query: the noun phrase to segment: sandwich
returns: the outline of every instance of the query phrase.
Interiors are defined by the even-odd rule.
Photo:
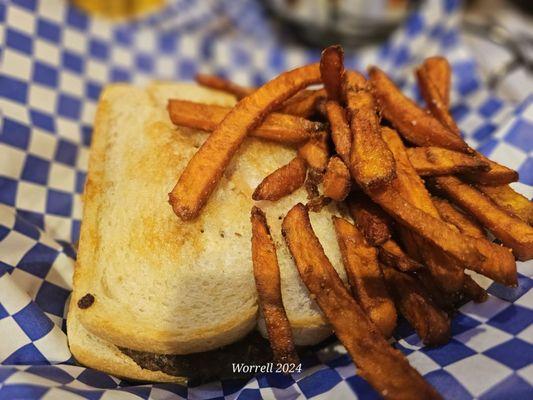
[[[124,378],[143,381],[178,382],[224,376],[238,360],[269,359],[269,350],[264,322],[259,313],[252,265],[250,211],[254,204],[259,204],[268,216],[279,263],[283,301],[296,346],[309,346],[323,341],[333,332],[301,280],[281,234],[282,219],[295,203],[307,201],[307,191],[302,187],[276,202],[254,201],[251,194],[268,173],[293,159],[296,149],[253,137],[248,138],[225,173],[214,194],[199,217],[192,221],[183,221],[175,216],[167,200],[170,191],[189,160],[206,138],[208,133],[173,125],[166,110],[168,99],[180,99],[228,107],[235,105],[234,96],[188,83],[154,83],[144,89],[122,84],[109,85],[102,93],[96,113],[87,180],[83,200],[83,218],[72,294],[67,321],[68,340],[73,355],[81,364]],[[313,227],[329,257],[342,279],[346,279],[331,217],[339,212],[330,204],[311,216]]]
[[[344,68],[342,47],[333,45],[323,51],[320,62],[285,72],[259,88],[243,87],[218,77],[199,76],[195,84],[154,83],[143,89],[125,85],[111,85],[103,91],[97,112],[84,199],[83,220],[67,328],[71,352],[80,363],[131,380],[191,383],[230,377],[237,373],[273,372],[272,359],[281,373],[299,372],[301,353],[335,333],[364,378],[384,399],[441,399],[440,395],[390,342],[400,313],[409,322],[426,346],[438,346],[450,341],[452,315],[465,300],[485,301],[488,293],[470,276],[473,271],[510,287],[518,284],[515,257],[523,261],[533,257],[533,229],[528,222],[532,204],[507,185],[518,177],[515,172],[475,152],[462,139],[447,107],[450,67],[443,58],[427,59],[417,73],[426,102],[435,102],[428,113],[401,92],[384,72],[372,66],[368,77]],[[493,243],[486,235],[485,228],[504,244]]]

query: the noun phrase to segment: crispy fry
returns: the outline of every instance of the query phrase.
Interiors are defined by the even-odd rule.
[[[297,157],[287,164],[279,168],[264,178],[262,182],[256,188],[252,196],[253,200],[267,200],[274,201],[286,196],[298,189],[304,184],[307,170],[306,163],[301,158]]]
[[[318,102],[326,97],[326,93],[323,88],[318,90],[303,90],[297,93],[286,101],[283,104],[278,111],[282,113],[306,118],[315,113]],[[200,85],[231,94],[235,96],[239,100],[254,92],[257,88],[241,86],[231,81],[214,75],[204,74],[197,74],[195,78],[196,82]]]
[[[347,166],[350,164],[350,155],[352,140],[352,136],[346,116],[345,110],[336,102],[332,101],[328,101],[325,106],[327,115],[331,129],[331,136],[337,153]]]
[[[445,312],[439,309],[416,279],[407,274],[396,270],[388,266],[383,266],[383,272],[389,288],[394,297],[396,305],[402,314],[413,327],[425,345],[438,345],[443,344],[449,341],[451,334],[451,329],[450,320]]]
[[[441,100],[446,108],[449,108],[450,102],[450,91],[452,74],[450,65],[446,58],[439,56],[425,58],[423,65],[430,81],[434,84],[438,91]]]
[[[339,157],[334,156],[329,160],[323,181],[323,191],[325,196],[337,201],[343,201],[349,193],[351,185],[351,177],[347,167]]]
[[[446,221],[457,227],[462,233],[475,238],[485,238],[486,236],[483,227],[476,222],[472,217],[460,211],[446,200],[437,197],[433,197],[433,202],[442,218]]]
[[[495,203],[506,211],[519,218],[530,225],[533,225],[533,203],[524,196],[516,192],[509,185],[495,186],[476,185],[476,187]]]
[[[419,235],[418,235],[404,226],[399,225],[396,229],[402,244],[402,248],[404,248],[409,257],[422,264],[424,263],[423,257],[422,257],[420,249],[417,242],[419,239]]]
[[[466,296],[474,301],[474,302],[479,303],[486,301],[488,297],[487,291],[480,286],[467,274],[465,277],[465,284],[463,290]]]
[[[386,399],[404,400],[417,398],[440,399],[439,395],[409,364],[404,356],[397,350],[392,348],[369,319],[361,308],[349,293],[325,254],[321,245],[312,229],[307,211],[302,204],[298,204],[289,211],[282,224],[282,231],[303,282],[315,297],[318,304],[331,324],[338,338],[344,345],[356,365],[361,376],[365,379]]]
[[[258,207],[253,207],[251,214],[252,232],[252,253],[253,269],[260,309],[265,320],[268,336],[273,353],[275,362],[280,363],[299,363],[299,359],[295,349],[291,329],[282,300],[281,290],[280,273],[277,259],[276,248],[271,237],[265,214]]]
[[[286,101],[283,104],[277,111],[283,113],[301,117],[303,118],[307,118],[315,114],[319,103],[326,98],[326,94],[325,89],[319,89],[317,90],[306,90],[302,91]]]
[[[334,45],[328,47],[322,51],[320,63],[321,75],[324,86],[329,100],[340,101],[341,97],[341,87],[344,70],[344,63],[343,65],[344,53],[342,47],[338,45]]]
[[[202,145],[189,162],[169,196],[169,201],[175,213],[183,220],[191,220],[197,217],[222,176],[233,156],[248,133],[257,127],[271,110],[288,98],[306,86],[320,82],[320,72],[318,64],[312,64],[282,74],[258,89],[248,96],[240,100]]]
[[[418,270],[424,267],[422,264],[409,257],[395,241],[390,239],[380,245],[379,250],[379,258],[381,262],[386,264],[399,270],[405,272],[410,272]]]
[[[349,166],[352,176],[361,187],[366,188],[381,186],[391,181],[395,175],[395,167],[392,155],[380,135],[379,119],[376,113],[376,107],[373,96],[366,89],[366,81],[361,75],[353,71],[346,71],[343,88],[347,106],[350,116],[350,125],[353,139]]]
[[[448,292],[443,291],[439,284],[435,280],[427,268],[424,268],[417,271],[413,275],[429,295],[438,307],[444,311],[449,315],[455,314],[457,310],[457,305],[460,304],[464,296],[462,291]]]
[[[338,242],[347,276],[353,295],[371,320],[386,338],[390,337],[396,325],[397,316],[394,304],[386,288],[378,261],[376,249],[368,245],[360,232],[349,222],[341,218],[333,217]]]
[[[495,162],[489,159],[475,150],[474,156],[479,159],[489,164],[490,169],[487,171],[480,171],[473,173],[465,172],[463,175],[468,181],[485,185],[496,186],[508,184],[518,180],[518,173],[511,169]]]
[[[516,263],[510,249],[504,247],[491,242],[487,240],[483,228],[469,216],[463,213],[458,210],[445,200],[434,197],[433,201],[443,219],[457,227],[465,235],[475,238],[475,243],[480,253],[484,255],[485,259],[480,265],[470,267],[475,271],[505,285],[516,285],[517,281],[516,270]],[[473,284],[470,284],[469,288],[473,288]]]
[[[420,176],[445,175],[468,172],[486,171],[490,168],[489,164],[476,157],[442,148],[434,147],[415,147],[407,149],[409,159],[416,171]]]
[[[462,289],[461,288],[464,284],[464,270],[461,263],[459,263],[447,254],[441,251],[430,244],[418,241],[417,241],[420,246],[420,253],[425,264],[436,279],[442,289],[448,292]]]
[[[462,139],[445,127],[437,120],[423,110],[411,100],[405,96],[400,91],[385,73],[376,67],[372,67],[369,71],[369,75],[373,90],[373,93],[376,98],[384,117],[390,121],[398,130],[405,139],[419,146],[431,146],[442,147],[463,152],[472,152]]]
[[[310,140],[298,149],[298,155],[306,161],[309,167],[319,172],[324,172],[327,166],[329,158],[329,153],[326,140],[323,136],[322,138],[315,138]]]
[[[252,93],[255,89],[239,85],[231,81],[218,76],[206,74],[202,74],[198,73],[195,77],[196,82],[201,85],[210,88],[228,93],[233,95],[239,100],[247,96]]]
[[[324,124],[307,120],[303,118],[294,116],[288,114],[272,113],[267,116],[263,122],[254,130],[249,133],[252,136],[283,143],[295,144],[304,142],[317,135],[320,131],[324,129]],[[214,131],[224,118],[231,111],[231,107],[226,107],[215,105],[210,105],[182,100],[171,99],[168,104],[168,108],[170,119],[174,124],[207,131]]]
[[[383,128],[382,133],[383,137],[390,149],[395,159],[397,168],[397,178],[394,183],[399,193],[416,207],[437,219],[441,219],[439,214],[432,202],[431,198],[422,181],[411,164],[404,146],[400,138],[396,132],[389,128]],[[420,255],[422,259],[442,288],[447,291],[455,291],[461,289],[464,284],[464,279],[463,266],[460,265],[448,255],[416,236],[412,238],[402,229],[402,237],[407,237],[405,244],[408,252],[413,256],[414,246],[418,247],[416,255]]]
[[[379,206],[374,203],[365,195],[359,192],[357,195],[351,196],[348,202],[349,211],[357,226],[371,246],[376,246],[381,245],[392,237],[390,227],[391,219]]]
[[[395,130],[384,126],[381,130],[382,136],[386,144],[392,153],[395,160],[397,172],[397,178],[394,183],[395,187],[409,200],[417,207],[435,217],[439,217],[438,213],[431,201],[430,195],[426,189],[422,180],[418,175],[410,161],[407,151],[401,139]]]
[[[517,286],[517,271],[516,262],[512,252],[509,248],[489,241],[485,238],[477,238],[474,242],[478,250],[486,259],[479,265],[471,266],[470,269],[488,277],[495,281],[507,286]]]
[[[371,198],[377,203],[390,215],[397,221],[408,228],[412,230],[437,247],[454,258],[460,263],[467,266],[480,264],[483,260],[483,256],[479,252],[471,241],[466,239],[457,231],[451,228],[444,222],[436,218],[414,206],[400,195],[398,191],[389,187],[379,190],[369,192]]]
[[[459,136],[460,134],[460,130],[448,110],[448,103],[442,98],[438,87],[431,79],[425,64],[424,64],[416,70],[416,75],[421,93],[429,109],[433,116],[452,132]]]
[[[470,213],[498,238],[505,245],[511,248],[518,259],[524,261],[533,258],[533,228],[518,218],[510,215],[499,207],[486,196],[473,187],[452,176],[445,176],[432,178],[436,184],[437,188],[445,193],[451,200]]]
[[[362,233],[369,244],[373,246],[379,246],[379,260],[403,271],[412,271],[423,267],[421,264],[409,257],[391,237],[391,230],[390,226],[392,222],[389,216],[378,206],[369,199],[366,195],[360,194],[356,196],[351,197],[348,206],[351,215],[354,220],[357,227]]]
[[[449,97],[451,74],[450,66],[445,58],[439,57],[432,57],[425,60],[421,69],[428,73],[426,77],[419,78],[419,83],[422,89],[426,80],[431,81],[432,95],[423,93],[427,104],[434,117],[446,126],[450,127],[451,131],[460,137],[460,132],[455,122],[448,111],[449,105]],[[518,174],[514,171],[487,158],[477,151],[473,151],[473,156],[480,161],[487,163],[490,168],[486,171],[475,171],[473,172],[465,171],[465,176],[471,181],[491,185],[504,185],[518,180]]]
[[[475,282],[470,275],[465,274],[464,282],[465,282],[464,286],[460,291],[449,293],[444,292],[435,282],[429,271],[423,269],[416,272],[415,277],[424,287],[426,291],[439,307],[450,315],[457,313],[457,308],[469,300],[473,300],[478,303],[487,300],[487,292]]]

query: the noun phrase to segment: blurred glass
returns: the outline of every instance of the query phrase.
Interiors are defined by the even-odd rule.
[[[165,0],[70,0],[73,4],[82,10],[90,14],[116,19],[120,19],[131,18],[161,9],[165,3]]]
[[[264,0],[265,6],[276,16],[286,23],[299,38],[310,44],[322,46],[334,43],[339,43],[347,46],[364,45],[384,40],[406,17],[414,7],[418,6],[421,1],[405,0]]]

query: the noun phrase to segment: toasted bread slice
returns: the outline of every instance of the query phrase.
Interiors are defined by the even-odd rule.
[[[206,137],[206,133],[173,126],[167,115],[166,104],[170,97],[228,106],[235,104],[232,97],[190,84],[157,83],[143,89],[121,84],[108,86],[102,94],[97,112],[84,199],[84,211],[71,307],[77,307],[70,326],[78,326],[108,344],[147,352],[169,354],[186,354],[210,350],[238,340],[257,325],[257,299],[252,270],[249,211],[254,203],[251,197],[255,188],[268,173],[290,161],[297,154],[294,149],[252,138],[246,140],[199,218],[191,222],[183,222],[175,216],[167,201],[169,192],[190,158]],[[330,331],[321,313],[302,283],[281,235],[281,219],[296,202],[306,202],[306,191],[302,189],[277,202],[257,202],[266,213],[278,251],[284,304],[298,344],[314,344],[328,336]],[[328,256],[345,279],[331,218],[336,209],[330,205],[319,213],[312,213],[312,222]],[[89,340],[77,338],[82,329],[68,329],[73,355],[81,361],[97,359]],[[76,303],[88,293],[94,296],[94,304],[81,310]]]

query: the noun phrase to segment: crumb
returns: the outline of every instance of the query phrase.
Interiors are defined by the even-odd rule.
[[[80,309],[86,309],[88,308],[94,303],[95,299],[93,295],[89,293],[88,293],[79,299],[77,304]]]

